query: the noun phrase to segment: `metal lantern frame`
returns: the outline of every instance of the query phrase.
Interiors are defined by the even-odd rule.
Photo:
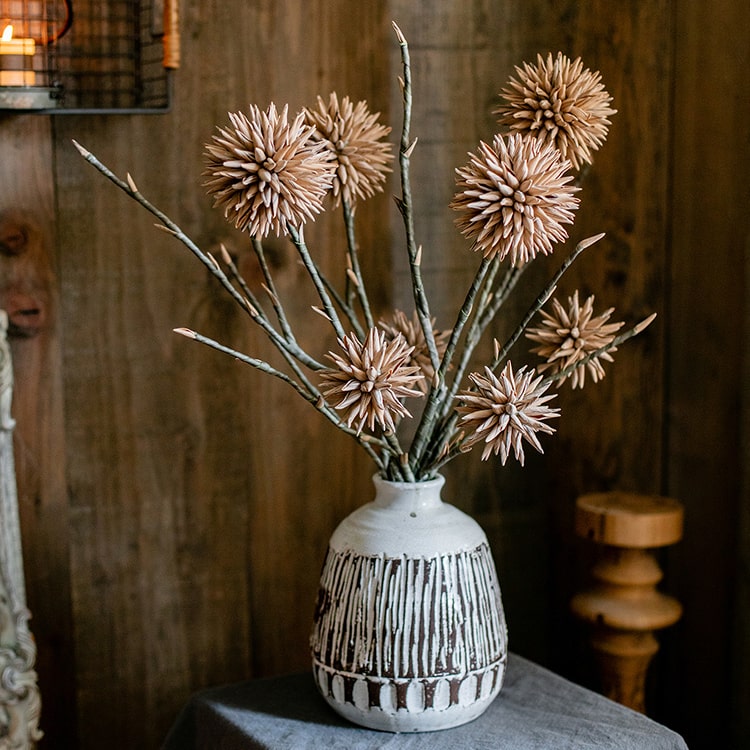
[[[90,112],[163,112],[169,109],[171,84],[170,71],[179,65],[178,21],[177,0],[0,0],[0,88],[0,109],[44,112],[56,114]]]

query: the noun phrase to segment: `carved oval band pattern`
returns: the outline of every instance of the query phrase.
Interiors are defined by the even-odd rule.
[[[427,558],[361,556],[350,550],[338,551],[329,548],[324,564],[312,638],[314,673],[323,696],[365,711],[376,707],[387,712],[437,710],[489,700],[501,689],[507,652],[507,633],[495,567],[487,543],[473,549]]]

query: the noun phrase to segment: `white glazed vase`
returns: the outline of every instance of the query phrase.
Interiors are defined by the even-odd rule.
[[[419,732],[443,729],[463,724],[481,715],[502,688],[507,656],[507,631],[497,575],[485,533],[472,518],[440,498],[444,478],[418,483],[389,482],[375,475],[376,498],[349,515],[332,534],[323,568],[311,642],[315,682],[324,699],[344,718],[368,728],[396,732]]]

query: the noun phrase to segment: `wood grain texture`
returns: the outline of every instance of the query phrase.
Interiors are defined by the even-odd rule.
[[[736,563],[739,509],[748,503],[740,415],[741,362],[748,352],[747,330],[737,330],[747,302],[742,270],[748,238],[747,8],[737,0],[701,7],[697,4],[529,0],[417,1],[185,0],[181,3],[181,59],[171,111],[163,115],[0,116],[0,208],[31,209],[43,230],[56,321],[45,336],[13,343],[17,363],[16,444],[28,595],[38,642],[46,747],[157,747],[180,705],[201,686],[309,667],[308,636],[320,568],[329,534],[348,511],[371,498],[370,465],[363,453],[281,385],[170,332],[185,325],[262,356],[272,356],[266,341],[221,294],[207,274],[176,242],[153,228],[151,218],[86,165],[69,143],[74,137],[166,210],[206,250],[225,244],[255,281],[246,240],[231,229],[200,188],[203,146],[230,112],[274,100],[296,109],[333,89],[369,103],[399,133],[399,59],[389,21],[396,19],[411,43],[415,90],[413,175],[425,276],[440,326],[449,326],[477,262],[452,224],[453,169],[496,130],[491,110],[514,65],[558,49],[601,71],[616,108],[609,139],[585,178],[573,239],[605,231],[608,237],[583,255],[558,292],[568,296],[577,285],[626,321],[660,313],[646,333],[621,348],[603,383],[580,394],[561,390],[558,434],[545,442],[545,456],[528,456],[526,469],[463,457],[448,469],[445,497],[480,520],[495,552],[513,649],[578,680],[584,655],[566,603],[582,581],[581,552],[573,537],[573,506],[578,493],[614,490],[671,495],[685,504],[685,539],[667,553],[663,589],[685,603],[684,619],[663,637],[648,698],[656,714],[699,749],[718,727],[727,727],[723,745],[749,734],[739,706],[748,689],[748,634],[732,626],[730,602],[748,622],[747,575]],[[357,211],[366,273],[375,279],[375,306],[408,304],[401,228],[390,198],[388,192]],[[300,337],[321,352],[334,343],[308,307],[315,299],[286,243],[270,242],[281,294],[304,326]],[[502,338],[561,259],[558,254],[536,266],[492,334]],[[326,268],[334,270],[342,247],[337,217],[331,215],[305,232]]]
[[[43,707],[42,730],[46,724],[58,728],[63,736],[75,737],[74,693],[70,688],[74,664],[69,557],[68,500],[65,483],[66,457],[58,286],[54,237],[55,210],[51,131],[48,117],[0,116],[0,141],[3,156],[0,163],[0,215],[22,230],[26,240],[19,254],[0,254],[0,306],[11,308],[16,303],[22,314],[13,318],[21,323],[26,316],[35,320],[25,335],[10,335],[15,384],[12,412],[17,423],[14,433],[14,453],[28,606],[32,613],[30,628],[37,641],[37,668],[41,693],[56,697]],[[41,314],[25,316],[29,309],[43,310]]]
[[[340,516],[360,502],[356,488],[369,495],[371,469],[354,446],[281,385],[171,333],[173,327],[188,326],[249,352],[274,357],[262,336],[218,290],[208,273],[173,240],[154,230],[151,219],[86,165],[69,144],[74,137],[122,175],[130,171],[143,193],[164,209],[208,251],[225,244],[244,269],[253,267],[247,240],[230,228],[200,187],[204,145],[228,114],[252,103],[288,102],[292,111],[334,88],[381,105],[387,60],[374,64],[388,25],[372,3],[365,14],[346,3],[186,4],[183,15],[183,38],[190,41],[172,114],[162,117],[68,118],[56,121],[60,218],[70,252],[61,279],[68,345],[66,388],[74,542],[72,559],[79,658],[78,713],[87,720],[80,747],[104,747],[114,733],[123,747],[156,746],[179,707],[197,686],[309,666],[308,640],[318,576],[328,537]],[[322,321],[308,310],[315,297],[284,242],[270,241],[269,250],[278,266],[278,287],[292,317],[304,319],[299,338],[321,352],[334,344]],[[310,248],[319,248],[329,269],[342,248],[337,217],[306,232]],[[387,231],[365,210],[360,221],[367,248],[387,245]],[[387,288],[386,256],[367,261]]]
[[[710,10],[691,3],[677,18],[675,60],[676,67],[674,115],[673,192],[671,207],[670,298],[668,381],[672,399],[667,417],[669,441],[666,471],[671,492],[685,503],[685,542],[674,551],[674,590],[689,612],[708,611],[710,616],[686,616],[671,658],[679,679],[669,697],[669,712],[681,715],[683,703],[709,670],[731,685],[731,699],[706,690],[701,709],[683,715],[687,734],[695,737],[697,746],[719,745],[741,747],[750,743],[750,718],[738,706],[747,704],[750,662],[748,631],[739,627],[750,611],[747,583],[748,536],[737,523],[748,506],[748,487],[741,484],[748,467],[747,434],[742,434],[741,401],[748,393],[742,365],[750,341],[741,316],[747,305],[747,286],[742,270],[747,261],[750,236],[750,178],[750,141],[746,132],[750,106],[750,87],[745,72],[750,61],[747,39],[750,11],[746,3],[720,2]],[[683,657],[692,644],[701,644],[696,653]],[[737,627],[728,631],[726,624],[734,619]]]
[[[570,234],[572,243],[603,231],[606,239],[585,252],[561,283],[557,294],[564,299],[578,287],[584,295],[595,294],[598,311],[614,305],[616,319],[634,323],[653,311],[664,314],[665,250],[668,207],[669,110],[662,105],[670,98],[670,7],[665,1],[644,7],[593,2],[444,4],[434,13],[432,3],[399,3],[394,12],[410,42],[415,84],[414,136],[420,137],[414,157],[419,227],[423,232],[425,277],[438,304],[438,324],[449,328],[477,262],[456,230],[447,205],[454,191],[453,168],[463,164],[480,139],[490,140],[497,126],[491,112],[499,102],[498,94],[521,61],[535,61],[537,53],[560,50],[601,73],[620,113],[614,116],[609,138],[583,181],[580,210]],[[662,424],[650,416],[663,410],[662,374],[664,330],[660,323],[616,354],[605,381],[582,392],[560,388],[558,435],[543,441],[546,457],[530,456],[526,471],[489,462],[480,465],[473,457],[447,467],[448,484],[463,488],[465,505],[486,524],[497,555],[509,614],[512,646],[565,670],[574,670],[575,654],[554,651],[552,632],[572,639],[566,608],[573,586],[569,573],[574,545],[572,523],[574,499],[580,492],[615,489],[657,491],[661,482]],[[491,333],[503,342],[565,256],[562,248],[529,269]],[[402,259],[395,257],[397,294],[406,297],[408,280]],[[511,353],[514,362],[532,361],[522,340]],[[528,595],[529,588],[542,591],[551,585],[554,595],[540,599]],[[524,624],[513,640],[513,612]]]

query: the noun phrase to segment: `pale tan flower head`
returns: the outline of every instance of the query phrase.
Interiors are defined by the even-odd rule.
[[[528,329],[526,337],[540,344],[531,351],[548,360],[538,368],[540,372],[546,369],[558,372],[582,360],[593,352],[610,344],[623,323],[607,323],[615,308],[610,308],[598,316],[594,316],[594,295],[589,296],[583,305],[579,304],[578,290],[569,298],[567,311],[557,299],[552,300],[552,314],[542,311],[543,322],[540,326]],[[571,379],[572,388],[583,388],[587,371],[595,383],[605,376],[602,360],[613,362],[610,352],[615,352],[617,347],[612,347],[607,351],[602,353],[575,368],[567,377]]]
[[[410,415],[400,399],[411,396],[422,396],[421,391],[413,388],[423,377],[418,367],[408,365],[412,349],[401,336],[389,341],[385,333],[371,328],[363,345],[353,333],[337,341],[345,353],[341,355],[331,352],[327,355],[336,367],[321,372],[322,393],[335,409],[343,411],[346,424],[360,432],[366,426],[372,431],[379,427],[388,432],[395,432],[397,419]]]
[[[315,139],[323,142],[335,159],[335,175],[332,185],[332,195],[337,206],[342,198],[353,208],[358,199],[364,199],[383,189],[387,173],[391,171],[388,165],[393,158],[390,143],[380,140],[390,133],[391,128],[377,122],[380,113],[370,113],[364,100],[355,105],[345,96],[339,105],[337,94],[332,92],[327,103],[319,96],[317,100],[317,109],[305,109],[307,122],[315,127]]]
[[[456,409],[462,415],[461,422],[473,427],[473,433],[465,440],[463,448],[467,450],[477,443],[485,442],[482,460],[486,460],[492,453],[499,455],[504,466],[512,449],[519,463],[524,466],[523,440],[527,441],[542,454],[542,448],[536,433],[540,432],[550,434],[556,431],[544,421],[559,416],[559,409],[550,407],[546,404],[554,395],[544,395],[550,384],[542,385],[542,377],[524,367],[513,373],[512,365],[509,360],[498,378],[487,366],[484,375],[473,373],[469,376],[475,389],[462,392],[458,397],[463,404]]]
[[[610,116],[617,112],[609,106],[612,98],[603,87],[600,74],[584,68],[579,57],[573,62],[559,51],[555,59],[550,52],[545,60],[540,54],[535,66],[525,62],[522,69],[516,66],[518,78],[509,80],[509,87],[503,90],[502,95],[506,102],[493,112],[500,116],[498,122],[522,133],[529,133],[544,143],[553,143],[576,170],[592,161],[591,151],[598,150],[607,137]]]
[[[231,127],[221,128],[206,147],[207,164],[205,185],[213,196],[215,205],[224,207],[225,216],[239,228],[254,236],[267,237],[272,231],[278,236],[288,234],[287,224],[297,228],[322,210],[322,202],[330,187],[333,177],[333,167],[330,157],[321,144],[309,141],[314,128],[305,124],[304,114],[300,113],[290,124],[286,105],[279,114],[273,102],[265,112],[251,104],[248,114],[230,112]]]
[[[424,376],[423,380],[418,382],[417,386],[426,393],[435,373],[422,327],[415,311],[410,320],[402,310],[395,310],[390,321],[379,321],[378,325],[386,333],[389,341],[402,335],[408,346],[413,348],[408,364],[418,367]],[[438,356],[442,359],[451,330],[440,331],[434,328],[434,318],[431,322]]]
[[[558,150],[533,138],[512,134],[506,138],[496,134],[492,147],[481,141],[477,155],[471,154],[469,165],[456,170],[458,191],[450,206],[461,214],[455,223],[464,235],[473,240],[476,248],[486,257],[499,256],[500,261],[509,256],[513,265],[520,266],[533,259],[538,253],[551,254],[553,243],[565,240],[568,235],[562,224],[571,224],[579,201],[573,194],[579,189],[569,184],[573,178],[568,174],[569,162],[561,158]]]

